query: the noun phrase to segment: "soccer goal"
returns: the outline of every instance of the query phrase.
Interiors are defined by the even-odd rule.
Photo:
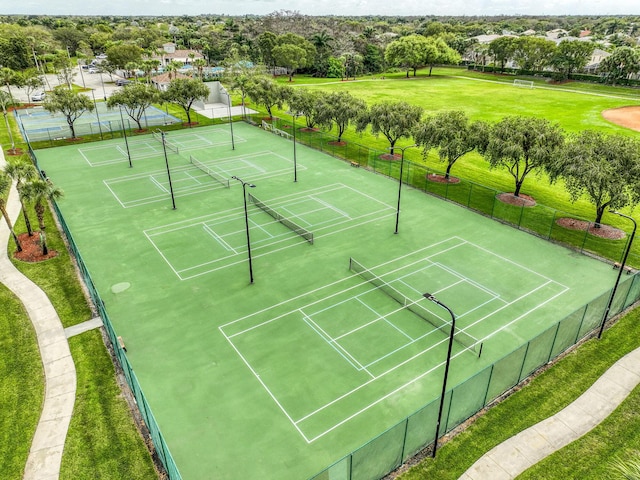
[[[533,89],[534,85],[533,81],[517,79],[515,79],[513,83],[514,86],[523,87]]]

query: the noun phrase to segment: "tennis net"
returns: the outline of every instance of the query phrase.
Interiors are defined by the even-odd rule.
[[[225,178],[217,172],[214,171],[210,168],[190,155],[190,162],[195,166],[207,174],[212,178],[220,183],[227,188],[230,188],[230,180],[227,178]]]
[[[162,144],[163,144],[169,149],[175,153],[179,155],[179,151],[177,146],[171,143],[166,139],[166,135],[162,135],[164,134],[159,130],[154,130],[152,134],[155,140]]]
[[[249,198],[251,202],[264,211],[272,217],[277,221],[281,223],[302,237],[310,243],[313,244],[314,240],[313,233],[302,227],[298,225],[291,220],[281,215],[270,207],[265,204],[249,193]]]
[[[381,291],[396,301],[407,309],[446,334],[450,335],[451,322],[442,319],[435,315],[419,303],[410,299],[398,290],[358,262],[354,259],[350,257],[350,270],[357,274],[375,286]],[[465,347],[472,350],[480,355],[482,351],[482,344],[479,340],[456,327],[453,339]]]

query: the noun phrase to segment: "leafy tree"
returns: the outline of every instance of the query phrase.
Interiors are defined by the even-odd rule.
[[[272,54],[272,50],[277,44],[277,35],[270,31],[266,31],[259,35],[258,40],[258,44],[262,57],[264,64],[270,67],[275,66],[274,58]]]
[[[61,27],[53,31],[53,36],[63,47],[63,49],[69,48],[69,51],[72,56],[75,56],[81,42],[85,42],[89,40],[85,32],[77,28],[69,26],[70,27]]]
[[[285,99],[284,96],[285,89],[272,80],[264,76],[260,76],[251,79],[246,86],[246,91],[248,95],[256,104],[264,106],[270,118],[274,117],[272,111],[274,107],[282,108]]]
[[[55,186],[48,180],[37,178],[25,184],[23,188],[24,195],[27,200],[32,203],[38,220],[40,230],[42,250],[42,255],[48,255],[48,250],[45,230],[44,215],[46,206],[50,200],[55,200],[63,196],[62,190]]]
[[[304,116],[306,120],[306,127],[312,129],[317,125],[317,114],[320,100],[323,94],[319,91],[315,90],[301,89],[292,89],[286,100],[290,111],[299,113],[298,115]]]
[[[433,67],[436,64],[458,64],[461,59],[460,55],[458,52],[447,45],[443,39],[430,37],[426,41],[434,48],[429,48],[425,49],[424,65],[429,65],[429,76],[431,76]]]
[[[317,51],[314,45],[303,37],[292,33],[286,33],[277,37],[276,41],[278,46],[291,45],[301,48],[307,53],[304,56],[306,62],[298,67],[301,68],[311,66],[316,55]],[[275,46],[271,52],[275,59]]]
[[[362,100],[352,95],[346,91],[337,91],[326,94],[321,98],[318,106],[316,120],[317,118],[318,124],[330,129],[335,125],[338,133],[338,137],[337,141],[340,142],[345,131],[349,124],[357,120],[360,115],[366,108],[366,103]]]
[[[15,144],[12,131],[8,119],[8,114],[7,109],[15,102],[11,94],[3,90],[0,90],[0,104],[5,122],[11,145],[11,150],[15,152]]]
[[[326,75],[329,78],[344,78],[345,72],[345,67],[342,61],[334,56],[328,58],[327,72]]]
[[[70,58],[69,58],[67,50],[60,50],[56,52],[53,58],[53,65],[60,84],[64,83],[68,85],[70,90],[75,76],[74,65]]]
[[[142,130],[141,120],[147,108],[153,104],[160,102],[160,93],[157,89],[150,85],[142,83],[132,83],[127,85],[123,88],[113,93],[107,101],[107,106],[111,108],[116,107],[123,107],[128,116],[137,123],[139,130]]]
[[[285,44],[281,45],[276,45],[272,50],[272,54],[275,64],[286,68],[289,76],[290,83],[294,74],[297,69],[306,65],[307,64],[306,51],[301,47],[291,44]]]
[[[415,105],[411,105],[405,102],[400,101],[394,102],[388,100],[372,105],[361,113],[357,120],[356,131],[364,131],[369,125],[371,128],[371,133],[376,136],[381,133],[386,137],[389,142],[391,155],[393,155],[396,142],[402,138],[410,138],[413,130],[418,123],[422,115],[423,111],[422,107]]]
[[[52,113],[61,112],[65,117],[71,132],[72,137],[76,138],[74,123],[83,113],[93,111],[95,107],[93,103],[88,97],[64,88],[56,87],[46,98],[43,104],[45,109]]]
[[[517,116],[508,116],[492,127],[487,145],[481,145],[480,152],[489,163],[491,168],[503,167],[507,169],[514,179],[515,183],[514,196],[518,197],[526,176],[534,170],[548,167],[559,154],[564,140],[562,132],[559,125],[550,123],[547,119]]]
[[[553,41],[537,37],[520,37],[514,42],[515,48],[513,53],[513,57],[520,69],[538,71],[542,71],[545,66],[549,65],[556,49],[556,45]]]
[[[490,127],[486,122],[480,121],[471,122],[464,111],[446,111],[427,118],[416,127],[413,136],[416,144],[423,147],[424,156],[433,148],[437,148],[440,161],[447,163],[445,178],[449,180],[451,169],[458,159],[476,149],[483,150],[488,142]]]
[[[11,178],[7,175],[4,171],[0,170],[0,212],[4,218],[6,223],[13,238],[18,252],[23,251],[20,243],[18,237],[14,231],[12,222],[6,210],[6,200],[7,196],[12,184]]]
[[[310,40],[316,49],[316,55],[313,62],[314,74],[318,76],[327,76],[329,56],[331,56],[331,46],[333,42],[333,38],[324,29],[322,31],[314,34]]]
[[[18,71],[28,68],[32,63],[31,50],[29,46],[28,40],[23,29],[15,25],[5,24],[0,24],[0,65]]]
[[[376,46],[371,44],[366,44],[365,50],[362,61],[365,72],[374,73],[378,73],[384,71],[384,56],[383,52],[380,48]]]
[[[109,47],[106,51],[107,58],[107,62],[117,68],[124,69],[129,62],[137,63],[141,62],[143,51],[139,46],[131,44],[118,44]]]
[[[606,79],[615,85],[619,80],[628,78],[631,74],[636,73],[640,70],[640,52],[637,48],[627,47],[617,47],[611,55],[603,59],[599,67],[599,71],[605,74]]]
[[[488,54],[494,57],[494,62],[500,62],[501,71],[504,71],[505,64],[513,57],[516,47],[515,43],[516,39],[515,37],[504,36],[496,39],[489,43]]]
[[[558,71],[562,72],[564,78],[568,78],[573,71],[580,70],[586,66],[592,54],[595,47],[594,43],[575,40],[571,41],[567,40],[563,40],[557,47],[551,61],[551,65],[555,67]]]
[[[562,152],[551,165],[549,169],[551,179],[564,178],[565,187],[574,201],[585,194],[596,208],[595,224],[599,225],[606,208],[618,209],[628,205],[635,205],[640,199],[640,144],[638,140],[620,135],[606,135],[600,132],[586,130],[570,136]]]
[[[187,118],[187,123],[191,125],[190,109],[193,103],[197,100],[206,100],[210,93],[209,88],[200,80],[190,79],[176,79],[172,80],[163,95],[164,100],[179,105],[185,111]]]
[[[427,64],[427,58],[436,58],[438,53],[436,46],[421,35],[414,34],[401,38],[390,43],[387,47],[385,53],[385,59],[389,65],[406,69],[406,76],[409,77],[409,71],[412,70],[415,77],[417,69]]]
[[[7,176],[16,182],[16,188],[18,192],[23,216],[29,237],[33,235],[31,226],[24,199],[24,185],[35,178],[37,174],[35,167],[28,161],[9,161],[4,170]]]
[[[32,68],[22,71],[23,79],[23,85],[26,91],[27,98],[31,98],[31,93],[35,91],[43,88],[44,84],[43,78],[36,69]]]
[[[22,78],[19,73],[10,68],[6,67],[2,67],[0,70],[0,83],[7,87],[7,91],[10,97],[13,98],[11,91],[11,86],[20,87],[22,82]]]

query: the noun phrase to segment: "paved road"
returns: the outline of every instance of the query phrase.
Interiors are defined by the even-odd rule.
[[[110,96],[112,93],[120,88],[115,85],[115,81],[121,77],[114,75],[110,76],[108,73],[98,74],[100,73],[90,74],[87,70],[80,71],[79,67],[74,69],[73,84],[93,90],[84,93],[90,97],[95,96],[96,100],[103,100]],[[57,76],[53,74],[47,74],[45,82],[44,90],[48,91],[61,84]],[[27,97],[26,90],[13,87],[11,91],[15,98],[24,103],[30,103],[30,99]],[[41,103],[39,102],[31,102],[34,103]]]

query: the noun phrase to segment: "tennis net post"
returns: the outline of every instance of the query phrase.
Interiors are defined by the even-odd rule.
[[[405,308],[443,332],[447,335],[450,335],[451,322],[440,318],[421,305],[419,302],[423,297],[415,301],[412,300],[356,260],[350,257],[349,262],[349,269],[373,285],[378,289],[397,302]],[[474,351],[480,357],[483,345],[478,339],[456,327],[454,334],[454,340],[466,348]]]

